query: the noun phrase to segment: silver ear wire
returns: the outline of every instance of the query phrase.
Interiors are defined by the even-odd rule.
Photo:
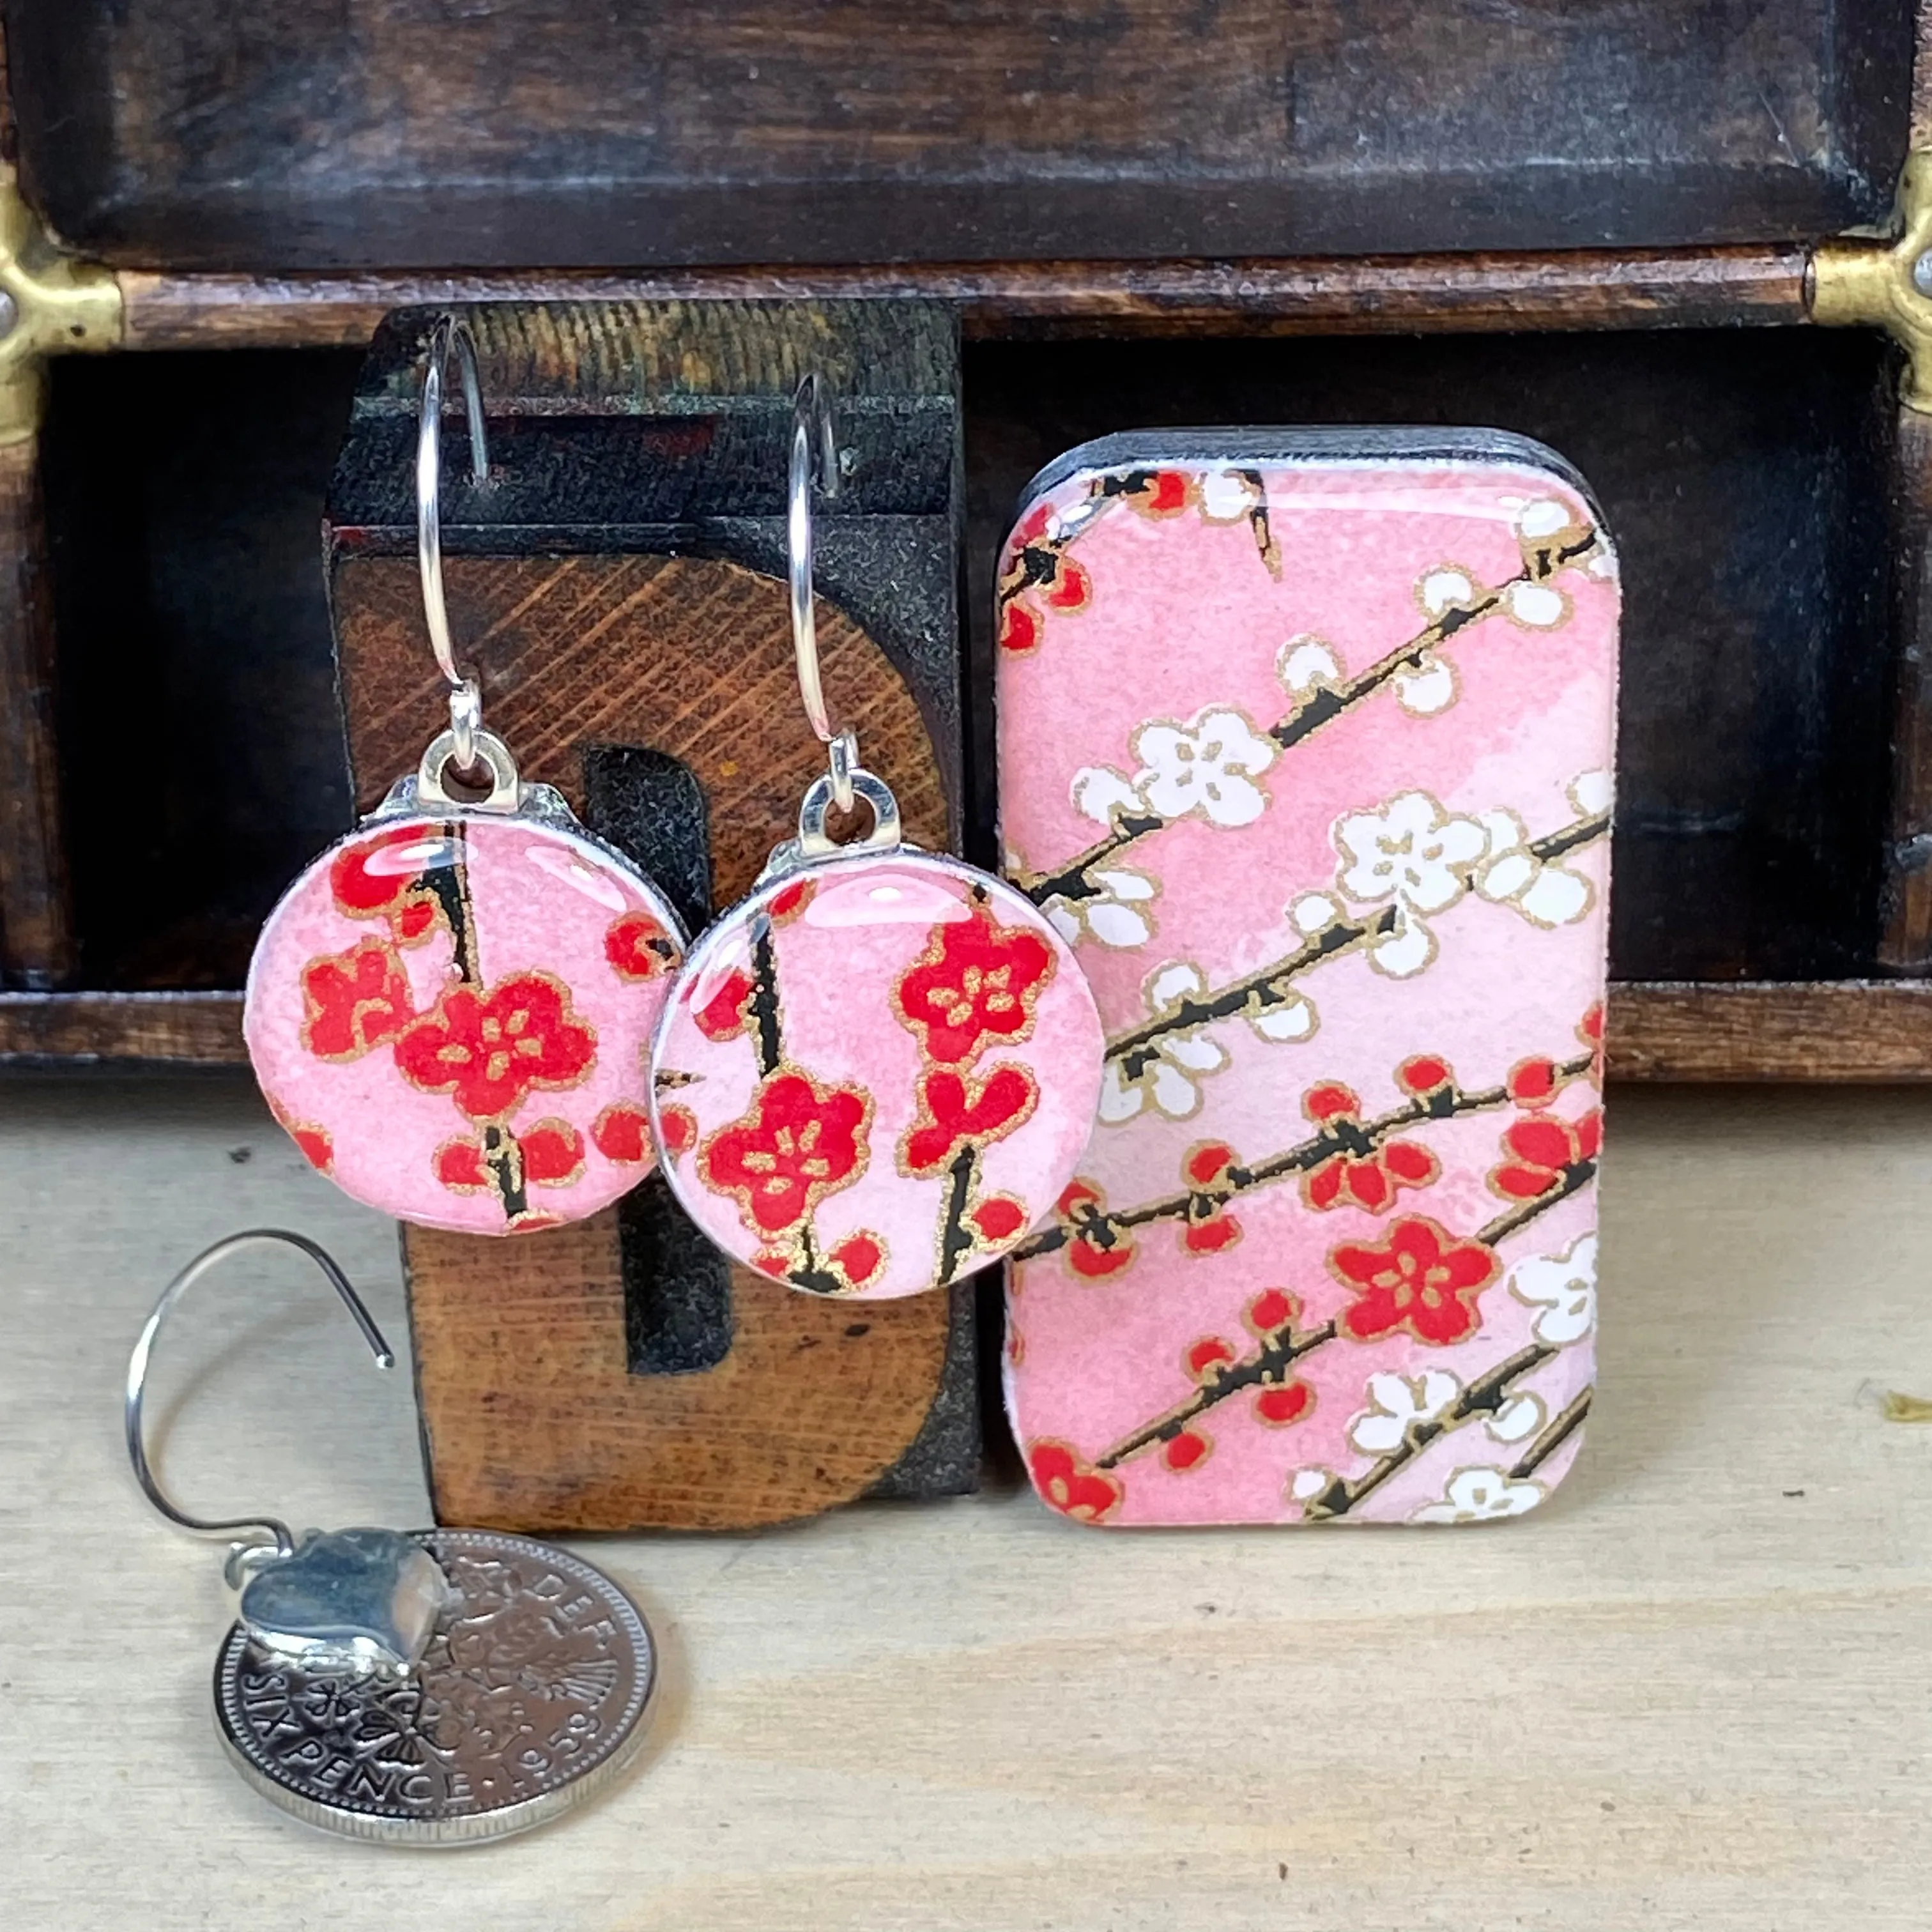
[[[264,1530],[274,1538],[278,1554],[291,1554],[297,1546],[290,1528],[280,1521],[265,1516],[220,1520],[197,1519],[178,1508],[163,1491],[148,1462],[142,1432],[142,1409],[146,1384],[154,1342],[166,1318],[183,1294],[208,1271],[237,1250],[250,1244],[272,1243],[292,1246],[314,1260],[346,1307],[381,1369],[393,1367],[394,1358],[378,1327],[341,1269],[325,1250],[304,1235],[280,1229],[261,1228],[240,1231],[211,1246],[182,1269],[165,1288],[140,1333],[128,1363],[124,1406],[126,1440],[134,1475],[144,1493],[162,1515],[182,1527],[202,1534],[216,1535],[254,1530]]]
[[[850,776],[858,764],[856,739],[850,730],[834,730],[823,692],[816,635],[813,577],[814,535],[812,500],[814,488],[829,500],[837,497],[841,479],[835,421],[826,387],[815,371],[803,378],[796,394],[790,447],[787,532],[790,616],[800,688],[806,716],[818,739],[830,749],[830,770],[833,798],[842,813],[852,810],[855,795]]]
[[[476,735],[482,724],[481,693],[476,680],[460,670],[455,662],[444,596],[440,538],[441,418],[446,370],[452,354],[456,358],[467,422],[472,485],[480,488],[488,482],[489,466],[480,384],[474,340],[466,322],[446,315],[436,323],[430,338],[420,393],[416,475],[419,571],[426,626],[437,665],[451,686],[451,728],[456,746],[452,762],[460,772],[474,768]]]

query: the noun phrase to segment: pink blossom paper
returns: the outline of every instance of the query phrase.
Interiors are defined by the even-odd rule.
[[[1010,539],[1000,572],[998,686],[1004,832],[1010,874],[1077,948],[1108,1034],[1099,1126],[1052,1224],[1020,1247],[1010,1274],[1005,1382],[1010,1412],[1038,1493],[1076,1520],[1114,1525],[1333,1521],[1470,1522],[1516,1515],[1540,1502],[1574,1459],[1592,1384],[1606,911],[1618,592],[1613,553],[1580,490],[1544,451],[1500,439],[1499,453],[1310,458],[1240,468],[1202,458],[1080,469],[1034,501]]]

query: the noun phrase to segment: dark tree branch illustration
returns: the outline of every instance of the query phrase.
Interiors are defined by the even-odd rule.
[[[1184,998],[1171,1009],[1108,1042],[1107,1058],[1122,1062],[1124,1075],[1130,1085],[1142,1076],[1158,1056],[1160,1043],[1165,1037],[1215,1022],[1238,1017],[1252,1019],[1286,1003],[1288,987],[1295,979],[1317,964],[1390,935],[1401,917],[1399,902],[1360,919],[1335,921],[1312,937],[1294,953],[1225,987]],[[1610,830],[1610,814],[1593,814],[1531,842],[1522,848],[1542,864],[1602,837]],[[1454,869],[1466,890],[1480,866],[1478,861]]]
[[[1287,1330],[1262,1339],[1252,1354],[1232,1363],[1222,1364],[1208,1372],[1198,1388],[1184,1400],[1136,1430],[1096,1459],[1096,1468],[1110,1468],[1160,1442],[1173,1438],[1201,1416],[1242,1391],[1287,1381],[1289,1368],[1316,1349],[1336,1340],[1339,1334],[1339,1317],[1298,1334]],[[1574,1162],[1562,1170],[1558,1182],[1545,1192],[1496,1218],[1468,1239],[1490,1248],[1588,1184],[1598,1170],[1594,1158]],[[1552,1348],[1538,1343],[1538,1361],[1558,1352]],[[1471,1384],[1462,1399],[1481,1389],[1487,1377]],[[1521,1366],[1511,1371],[1511,1377],[1528,1371]]]
[[[1241,1195],[1312,1170],[1337,1155],[1364,1159],[1389,1137],[1422,1123],[1485,1111],[1510,1104],[1510,1096],[1504,1086],[1465,1091],[1451,1082],[1369,1121],[1339,1118],[1300,1143],[1257,1162],[1231,1162],[1215,1180],[1133,1208],[1108,1211],[1088,1202],[1014,1251],[1015,1262],[1040,1258],[1078,1239],[1105,1251],[1134,1228],[1170,1220],[1201,1220]],[[1567,1081],[1588,1073],[1594,1056],[1586,1054],[1556,1065],[1558,1078]]]

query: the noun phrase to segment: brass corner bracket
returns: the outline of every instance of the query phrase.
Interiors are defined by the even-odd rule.
[[[0,169],[0,447],[28,440],[38,431],[45,410],[46,357],[52,354],[98,351],[118,347],[122,337],[122,296],[118,282],[110,269],[68,256],[57,247],[22,196],[13,170]]]
[[[1836,239],[1819,244],[1812,252],[1807,277],[1807,298],[1813,321],[1824,326],[1874,327],[1886,330],[1905,352],[1907,362],[1900,400],[1916,412],[1932,412],[1932,150],[1919,150],[1909,156],[1900,180],[1898,202],[1901,231],[1894,242]]]

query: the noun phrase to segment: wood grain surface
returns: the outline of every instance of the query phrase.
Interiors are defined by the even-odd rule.
[[[1618,4],[1498,8],[1483,0],[1234,0],[1196,9],[1143,0],[1040,11],[996,0],[825,0],[806,11],[772,0],[694,8],[658,0],[536,0],[517,8],[380,0],[236,8],[230,0],[10,0],[7,13],[25,181],[62,236],[120,266],[256,269],[1212,256],[1796,241],[1882,219],[1906,138],[1911,0],[1618,0]]]
[[[1840,982],[1612,982],[1610,991],[1607,1048],[1610,1076],[1616,1081],[1881,1084],[1932,1080],[1932,980]],[[0,994],[0,1061],[38,1060],[244,1064],[238,994]]]
[[[866,1306],[814,1300],[737,1265],[730,1270],[734,1342],[723,1363],[700,1374],[629,1374],[616,1208],[580,1224],[513,1243],[410,1229],[406,1238],[423,1418],[439,1519],[517,1528],[721,1527],[795,1518],[853,1498],[885,1475],[913,1444],[934,1406],[945,1370],[950,1313],[945,1295]],[[747,890],[824,758],[797,708],[786,597],[781,584],[721,560],[608,556],[447,560],[452,625],[482,669],[490,722],[515,748],[525,779],[554,784],[584,809],[582,748],[598,742],[645,746],[681,759],[706,792],[716,903],[725,905]],[[440,704],[440,679],[421,639],[419,592],[413,558],[342,556],[333,583],[350,742],[364,809],[416,758]],[[898,793],[910,837],[933,848],[947,844],[947,810],[924,724],[908,686],[866,635],[835,608],[822,608],[818,628],[824,680],[834,710],[856,722],[867,758]]]
[[[405,1343],[393,1230],[311,1174],[238,1082],[10,1083],[0,1108],[0,1278],[9,1318],[0,1364],[0,1615],[8,1632],[0,1708],[0,1920],[22,1932],[104,1932],[137,1920],[145,1932],[387,1932],[419,1921],[608,1932],[1918,1932],[1928,1873],[1923,1766],[1932,1741],[1932,1431],[1886,1420],[1883,1392],[1932,1395],[1932,1096],[1869,1093],[1626,1094],[1612,1100],[1604,1204],[1600,1396],[1575,1474],[1542,1512],[1494,1527],[1419,1531],[1094,1532],[1009,1491],[927,1506],[862,1504],[786,1531],[721,1538],[597,1538],[578,1546],[632,1591],[657,1628],[666,1660],[655,1735],[634,1776],[554,1829],[452,1862],[324,1840],[265,1804],[234,1776],[214,1738],[207,1679],[226,1618],[219,1546],[180,1535],[146,1509],[127,1475],[118,1388],[133,1335],[171,1270],[238,1226],[279,1222],[326,1240]],[[216,1514],[268,1506],[301,1523],[422,1522],[426,1513],[406,1376],[380,1376],[306,1264],[260,1254],[201,1285],[158,1351],[153,1411],[158,1467],[183,1501]]]
[[[46,536],[36,438],[0,446],[0,985],[48,988],[65,980],[75,964],[70,902],[60,797],[52,606],[46,580]]]
[[[818,268],[792,266],[614,273],[536,271],[430,274],[399,272],[249,276],[126,268],[120,274],[128,349],[362,346],[390,309],[430,303],[716,298],[926,298],[956,303],[969,340],[1035,334],[1286,334],[1413,329],[1431,332],[1791,325],[1808,320],[1804,293],[1807,250],[1793,244],[1671,250],[1570,250],[1294,260],[917,263]]]

